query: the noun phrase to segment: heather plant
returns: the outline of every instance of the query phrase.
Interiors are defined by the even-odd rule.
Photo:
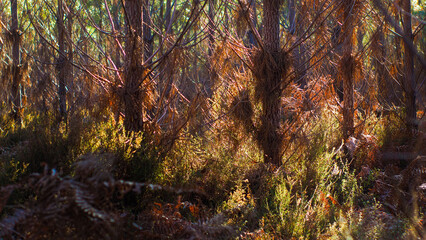
[[[398,219],[391,215],[380,210],[381,207],[378,203],[363,210],[353,211],[353,210],[342,216],[332,225],[327,233],[323,235],[330,239],[410,239],[407,229],[407,221]]]

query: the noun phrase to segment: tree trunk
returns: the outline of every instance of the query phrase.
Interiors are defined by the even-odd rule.
[[[42,64],[39,66],[40,70],[40,76],[38,80],[37,88],[37,92],[41,95],[42,102],[41,111],[46,115],[44,116],[48,116],[49,104],[49,98],[46,93],[51,85],[52,85],[52,81],[50,73],[52,68],[48,65],[45,63],[49,63],[52,62],[51,55],[52,57],[51,49],[47,44],[44,39],[40,36],[39,37],[39,45],[38,56],[40,57]]]
[[[114,0],[113,7],[113,18],[115,29],[118,32],[120,32],[120,28],[121,28],[120,24],[119,15],[120,3],[118,0]],[[116,43],[115,46],[116,46],[114,60],[116,67],[119,68],[121,67],[120,52],[121,51],[120,48],[119,44]],[[116,41],[120,41],[118,37]]]
[[[213,53],[214,49],[214,41],[215,43],[214,33],[215,23],[214,25],[215,7],[215,0],[209,0],[208,5],[209,5],[208,14],[209,19],[208,22],[208,50],[207,69],[209,74],[208,75],[203,85],[206,93],[208,97],[211,97],[213,93],[212,86],[213,88],[214,76],[215,78],[211,64],[211,59],[210,59]]]
[[[59,99],[59,112],[61,120],[66,120],[67,109],[66,102],[66,89],[67,69],[66,65],[67,59],[65,55],[65,32],[64,19],[63,4],[62,0],[58,0],[57,18],[58,38],[59,51],[57,61],[58,77],[59,87],[58,91]]]
[[[94,1],[95,6],[98,11],[98,16],[99,16],[98,20],[99,20],[97,24],[100,29],[103,29],[103,19],[102,17],[104,13],[104,11],[102,7],[102,1]],[[100,46],[104,45],[102,36],[104,34],[99,31],[97,31],[97,43]],[[102,51],[98,51],[98,59],[101,63],[104,58],[106,57],[100,52]]]
[[[17,10],[17,0],[11,0],[11,12],[12,22],[10,30],[12,34],[13,43],[12,48],[12,57],[13,61],[12,70],[12,116],[15,122],[21,127],[22,121],[21,85],[22,78],[21,74],[20,51],[20,36],[18,23]]]
[[[385,39],[383,31],[383,27],[376,30],[377,37],[375,42],[372,43],[374,52],[373,64],[375,68],[376,72],[376,76],[378,89],[378,99],[381,105],[386,106],[391,103],[391,93],[389,90],[388,82],[388,78],[386,75],[386,69],[385,64],[386,56]]]
[[[276,53],[280,51],[279,26],[279,16],[280,0],[264,0],[263,3],[264,12],[263,21],[263,25],[264,29],[263,34],[263,38],[266,51],[267,49],[271,53]]]
[[[126,54],[126,58],[124,72],[124,90],[123,94],[124,110],[125,115],[124,120],[124,126],[126,131],[133,132],[142,131],[144,122],[143,119],[143,112],[142,91],[141,87],[142,83],[145,78],[144,73],[143,60],[144,50],[142,40],[142,34],[143,30],[142,23],[142,2],[138,0],[127,0],[125,3],[125,8],[128,18],[128,31],[125,48]]]
[[[266,63],[258,62],[258,65],[266,65],[266,74],[261,82],[262,93],[260,94],[262,107],[261,124],[259,131],[259,141],[264,153],[264,163],[271,163],[277,166],[281,165],[282,141],[282,135],[279,131],[280,126],[281,92],[280,84],[283,71],[281,60],[280,42],[279,33],[280,26],[279,23],[279,12],[281,1],[279,0],[264,0],[263,3],[263,31],[264,55],[266,57],[259,59],[262,61],[267,61]]]
[[[215,0],[209,0],[208,6],[209,5],[208,15],[209,19],[208,24],[208,54],[209,58],[211,56],[213,51],[214,37],[214,26],[215,28],[214,21],[215,9]]]
[[[395,53],[394,60],[395,62],[392,64],[395,66],[396,70],[396,75],[395,73],[393,77],[397,80],[395,81],[391,81],[390,87],[391,86],[392,86],[393,94],[395,97],[395,102],[392,103],[396,105],[397,106],[402,106],[404,103],[403,96],[403,92],[404,92],[401,86],[403,86],[404,79],[402,78],[404,77],[402,71],[403,73],[402,67],[403,69],[403,56],[402,51],[403,47],[401,46],[403,41],[401,40],[403,39],[397,36],[394,36],[394,45],[395,43],[394,50],[395,48],[394,55]],[[396,20],[397,21],[402,21],[398,9],[395,5],[391,5],[394,7],[393,14],[394,12],[394,16],[393,16]]]
[[[256,11],[256,0],[250,0],[250,21],[252,22],[252,26],[255,27],[256,27],[257,23],[256,18],[257,18]],[[257,47],[257,44],[254,33],[252,29],[253,28],[249,28],[248,33],[248,38],[250,45],[250,47],[254,46]]]
[[[288,0],[289,18],[289,32],[290,34],[294,34],[296,30],[296,14],[295,1],[297,0]]]
[[[230,2],[226,1],[224,3],[224,23],[227,28],[229,25],[229,12],[228,14],[229,3]]]
[[[161,99],[168,99],[170,94],[172,85],[174,80],[173,77],[173,68],[172,64],[170,60],[170,54],[165,60],[161,62],[160,67],[160,79],[162,88],[160,88],[161,92]],[[168,42],[169,35],[173,35],[173,24],[171,23],[172,9],[171,0],[167,0],[166,4],[165,19],[165,26],[164,31],[165,43],[166,49],[172,45]],[[163,45],[161,45],[161,52],[163,55]]]
[[[343,137],[345,141],[354,134],[354,104],[353,100],[354,96],[354,78],[355,60],[352,54],[352,40],[354,32],[354,12],[352,12],[353,7],[355,3],[355,0],[345,0],[343,7],[344,8],[342,21],[343,23],[342,31],[343,39],[343,43],[342,56],[340,64],[340,69],[342,77],[343,85],[343,101],[344,99],[343,108]]]
[[[293,58],[295,69],[295,80],[303,90],[307,83],[307,79],[306,75],[308,62],[304,62],[310,57],[306,57],[307,53],[305,45],[305,42],[301,42],[298,46],[294,48],[293,53]],[[289,16],[289,33],[296,36],[297,38],[302,37],[301,34],[303,34],[304,30],[302,19],[298,13],[296,16],[296,0],[288,0]],[[305,14],[309,14],[306,11]],[[305,13],[300,13],[303,14]]]
[[[66,65],[67,79],[68,91],[71,96],[76,93],[73,91],[74,87],[74,80],[73,82],[74,75],[73,66],[72,64],[74,56],[73,53],[73,45],[72,43],[73,33],[72,29],[73,25],[73,12],[72,5],[69,5],[68,8],[69,10],[67,18],[68,22],[67,23],[67,39],[68,43],[67,50],[67,58]]]
[[[144,54],[144,61],[147,61],[151,56],[153,52],[153,40],[151,28],[151,18],[149,0],[144,0],[143,5],[143,34]],[[152,63],[152,59],[146,64],[150,65]]]
[[[416,108],[415,103],[416,99],[415,94],[415,89],[414,66],[414,57],[408,46],[404,40],[404,85],[405,95],[404,99],[405,103],[406,118],[405,120],[407,128],[410,134],[416,127]],[[413,42],[413,38],[411,22],[411,4],[410,0],[402,0],[402,8],[405,12],[403,14],[403,25],[404,35],[409,41]]]

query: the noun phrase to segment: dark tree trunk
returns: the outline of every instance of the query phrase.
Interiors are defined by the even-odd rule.
[[[43,67],[43,63],[48,62],[45,57],[47,52],[45,45],[46,44],[44,40],[41,36],[39,36],[36,53],[39,58],[41,62],[41,64],[36,65],[34,71],[34,75],[36,76],[31,78],[31,84],[36,87],[31,91],[35,92],[33,94],[37,96],[36,104],[37,110],[43,113],[47,113],[47,106],[44,91],[46,87],[46,80],[47,76],[45,74],[46,70],[44,66]]]
[[[343,7],[344,8],[342,21],[343,23],[342,31],[343,39],[343,43],[342,56],[340,64],[340,69],[342,77],[343,85],[343,137],[345,141],[354,134],[354,104],[353,100],[354,96],[354,80],[355,60],[352,54],[352,40],[354,32],[354,12],[351,10],[354,9],[355,0],[345,0]]]
[[[144,61],[147,61],[151,56],[153,52],[153,40],[151,28],[151,18],[149,0],[144,0],[143,5],[143,34],[144,54]],[[147,64],[150,65],[152,61],[151,59]]]
[[[72,5],[68,6],[69,11],[67,18],[68,22],[67,23],[67,40],[68,38],[67,55],[66,67],[67,77],[67,83],[69,91],[69,93],[74,94],[76,93],[73,91],[74,87],[74,80],[73,82],[74,74],[73,67],[72,63],[74,58],[73,51],[73,45],[72,43],[73,33],[72,29],[73,25],[73,12]]]
[[[113,12],[113,18],[115,30],[118,32],[120,32],[121,27],[119,17],[120,2],[118,0],[114,0],[113,7],[114,7]],[[118,43],[116,43],[116,46],[114,60],[116,67],[119,68],[121,67],[120,51],[121,51]],[[117,41],[119,41],[119,38],[117,38]]]
[[[143,120],[143,112],[142,91],[141,87],[142,83],[145,78],[145,73],[143,65],[144,49],[142,39],[142,33],[143,29],[142,24],[142,1],[136,0],[127,0],[125,7],[129,22],[127,23],[128,27],[126,46],[126,59],[124,71],[124,90],[123,94],[124,110],[125,117],[124,118],[124,126],[126,131],[135,132],[143,130],[144,121]]]
[[[160,77],[161,83],[160,83],[162,87],[160,88],[161,92],[161,94],[160,98],[163,99],[168,99],[170,94],[172,85],[174,80],[173,75],[173,67],[170,66],[171,62],[168,60],[171,58],[166,58],[165,60],[161,62],[160,69]],[[165,19],[164,35],[166,38],[165,44],[166,48],[170,46],[171,46],[167,39],[169,35],[173,35],[173,25],[171,17],[172,15],[172,9],[171,0],[167,0],[166,4]],[[163,45],[161,45],[161,51],[163,54]]]
[[[294,48],[293,53],[293,57],[295,69],[295,78],[296,84],[297,82],[302,89],[307,85],[306,71],[308,63],[304,62],[308,59],[306,51],[305,42],[301,42],[298,46]],[[296,0],[288,0],[289,16],[289,33],[297,37],[301,37],[301,35],[304,31],[302,19],[298,13],[296,16]]]
[[[250,3],[250,20],[253,27],[255,28],[257,24],[256,17],[257,19],[256,10],[256,0],[251,0]],[[251,27],[250,27],[247,34],[248,34],[248,38],[250,46],[250,47],[253,46],[257,47],[257,44],[254,33]]]
[[[159,50],[160,54],[163,54],[164,50],[164,46],[163,41],[167,38],[166,33],[167,28],[168,24],[167,19],[167,10],[169,9],[166,9],[166,15],[165,12],[165,7],[163,2],[160,6],[160,19],[162,19],[160,28],[162,33],[158,35],[160,44],[159,46]],[[159,66],[159,82],[157,82],[157,83],[161,93],[165,87],[165,83],[164,85],[163,83],[165,79],[165,65],[164,61],[162,61]]]
[[[332,63],[333,62],[338,62],[338,56],[342,56],[342,35],[343,35],[341,27],[338,23],[332,30],[331,41],[333,47],[334,53],[334,54],[330,56],[330,61],[326,61],[325,66],[327,72],[331,72],[330,73],[331,76],[335,76],[335,78],[333,82],[333,86],[337,94],[340,103],[341,102],[343,101],[343,86],[342,79],[339,75],[339,69],[334,67]]]
[[[281,61],[280,41],[279,34],[280,25],[279,20],[280,0],[264,0],[263,3],[263,31],[264,53],[265,57],[262,60],[266,59],[267,63],[256,63],[262,65],[267,64],[267,73],[262,82],[263,86],[260,87],[263,89],[261,96],[262,111],[261,120],[261,126],[259,130],[259,141],[264,153],[264,163],[271,163],[277,166],[281,165],[282,141],[282,134],[280,133],[281,95],[281,90],[280,86],[283,69],[280,65]]]
[[[393,95],[395,98],[395,102],[393,103],[397,106],[401,106],[401,108],[404,103],[403,96],[403,91],[401,87],[402,86],[404,81],[403,76],[403,58],[402,51],[403,47],[401,46],[403,42],[401,38],[395,35],[393,39],[394,39],[395,48],[394,55],[394,64],[396,68],[396,73],[393,77],[397,80],[394,82],[393,80],[390,85],[392,88]],[[398,10],[397,12],[396,8],[393,12],[394,14],[393,18],[394,17],[397,21],[401,21],[401,17]]]
[[[378,99],[380,103],[384,106],[388,104],[390,102],[389,99],[389,94],[386,82],[387,82],[387,79],[385,75],[386,71],[385,64],[384,66],[384,61],[386,57],[386,50],[384,47],[385,42],[384,41],[384,36],[382,27],[378,28],[380,29],[377,29],[375,34],[377,34],[375,41],[375,42],[372,43],[375,52],[373,60],[373,64],[375,68],[376,72],[376,76],[378,89]]]
[[[414,66],[414,58],[413,54],[410,50],[406,42],[404,40],[404,86],[405,94],[404,98],[405,104],[406,118],[405,120],[407,128],[410,133],[416,128],[416,111],[415,100],[416,102],[415,93],[415,89]],[[413,38],[411,20],[411,4],[410,0],[402,0],[402,8],[405,12],[402,17],[403,21],[403,25],[404,35],[412,44]]]
[[[215,9],[215,0],[209,0],[209,6],[208,15],[209,19],[208,24],[208,56],[211,56],[213,51],[214,39],[214,26],[215,28],[214,21]]]
[[[58,77],[59,87],[58,91],[59,99],[59,110],[60,118],[66,122],[67,107],[66,102],[66,92],[67,68],[67,60],[65,50],[66,46],[65,45],[65,32],[64,19],[63,4],[62,0],[58,0],[57,19],[58,37],[58,41],[59,51],[57,61]]]
[[[142,34],[143,30],[142,23],[142,1],[136,0],[127,0],[125,3],[125,8],[128,18],[128,31],[125,49],[126,53],[126,58],[124,72],[124,90],[123,94],[124,110],[125,115],[124,120],[124,126],[127,132],[135,132],[143,130],[144,121],[143,120],[143,112],[142,91],[141,86],[142,82],[145,78],[145,73],[143,65],[144,50],[142,40]]]
[[[229,12],[228,14],[229,2],[227,1],[225,1],[224,6],[224,20],[225,26],[229,26]]]
[[[171,0],[167,0],[166,3],[166,20],[165,18],[166,24],[165,29],[167,30],[169,23],[170,25],[171,17],[172,8],[171,4]]]
[[[390,80],[389,74],[386,68],[385,62],[387,61],[387,54],[386,50],[387,46],[385,36],[383,30],[382,26],[376,30],[376,35],[375,40],[372,44],[373,52],[374,57],[372,63],[376,71],[376,77],[378,90],[377,94],[379,103],[386,109],[389,109],[391,105],[396,103],[395,99],[395,95],[393,92],[393,81]],[[387,111],[382,112],[387,115],[388,111]]]
[[[296,30],[296,14],[295,1],[297,0],[288,0],[289,16],[289,32],[290,34],[294,34]]]
[[[214,26],[215,6],[215,0],[208,0],[209,9],[208,10],[208,15],[209,19],[208,24],[208,59],[207,68],[209,74],[204,82],[204,88],[206,93],[208,97],[211,97],[213,93],[212,89],[215,75],[214,70],[212,69],[210,56],[211,57],[212,56],[214,49],[214,44],[215,40],[214,36],[214,32],[215,24]]]
[[[102,1],[94,1],[96,8],[98,11],[98,16],[101,16],[97,19],[99,19],[98,24],[97,22],[99,28],[102,29],[103,29],[103,19],[102,17],[104,13],[103,11],[104,11],[102,7]],[[103,34],[99,31],[97,31],[97,44],[101,45],[100,46],[104,45],[102,36]],[[101,62],[104,57],[100,50],[98,53],[98,58]]]
[[[15,122],[20,126],[22,121],[22,117],[21,86],[22,78],[21,73],[20,50],[20,35],[18,26],[17,5],[17,0],[11,0],[11,12],[12,22],[10,30],[12,34],[13,43],[12,48],[12,57],[13,61],[12,70],[12,116]]]
[[[264,0],[263,3],[264,14],[263,19],[263,37],[265,49],[272,53],[276,53],[280,51],[279,26],[279,20],[280,0]]]

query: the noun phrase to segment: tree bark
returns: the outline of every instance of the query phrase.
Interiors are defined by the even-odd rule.
[[[66,65],[67,60],[65,50],[66,49],[65,42],[65,32],[64,19],[63,4],[63,0],[58,0],[57,19],[58,37],[58,41],[59,51],[57,61],[58,77],[59,87],[58,91],[59,99],[59,112],[61,120],[66,120],[67,109],[66,100],[66,91],[67,69]]]
[[[125,49],[126,54],[126,58],[124,72],[124,86],[123,93],[124,111],[125,115],[124,120],[124,126],[127,132],[137,132],[143,130],[143,112],[142,91],[141,87],[142,83],[145,78],[145,73],[143,65],[144,49],[142,39],[143,26],[142,25],[142,1],[136,0],[127,0],[125,3],[125,9],[128,19],[127,26],[128,24],[128,30]]]
[[[263,34],[263,38],[266,51],[267,49],[271,53],[275,53],[280,51],[279,26],[279,16],[280,0],[264,0],[263,3],[264,14],[263,19],[263,25],[264,29]]]
[[[415,94],[415,89],[414,66],[414,58],[413,54],[410,50],[406,42],[404,40],[404,82],[405,98],[404,96],[406,116],[405,120],[407,128],[410,133],[416,128],[416,108],[415,103],[416,99]],[[411,4],[410,0],[402,0],[402,8],[404,12],[402,17],[403,21],[403,27],[404,35],[409,41],[413,42],[413,38],[411,20]]]
[[[388,82],[388,78],[386,69],[385,65],[386,55],[386,48],[385,37],[383,31],[383,27],[376,30],[377,37],[373,47],[375,52],[373,60],[373,64],[375,68],[376,72],[376,76],[378,89],[378,98],[381,105],[386,106],[391,104],[392,100],[391,101],[392,95],[390,89],[391,82]]]
[[[263,0],[263,39],[265,55],[266,57],[261,60],[267,60],[267,63],[256,63],[260,65],[267,64],[267,73],[264,80],[262,82],[263,93],[261,96],[262,111],[261,120],[261,126],[259,130],[259,141],[264,153],[264,163],[271,163],[277,166],[281,165],[282,141],[283,138],[280,132],[281,96],[281,90],[280,86],[281,80],[281,76],[283,71],[282,66],[279,66],[281,57],[279,31],[280,27],[279,18],[280,0]]]
[[[296,30],[296,14],[295,1],[297,0],[288,0],[289,16],[289,32],[290,34],[294,34]]]
[[[173,73],[173,67],[170,60],[170,54],[165,60],[161,62],[160,67],[160,79],[162,87],[160,88],[162,96],[159,98],[164,98],[169,99],[172,86],[173,82],[174,82]],[[168,42],[169,35],[173,35],[173,26],[171,17],[172,15],[172,9],[171,0],[167,0],[166,4],[165,19],[164,35],[165,39],[165,43],[166,49],[172,45]],[[160,46],[161,50],[162,55],[164,52],[163,50],[164,46],[162,45]]]
[[[12,116],[15,122],[21,127],[22,121],[22,105],[21,98],[22,100],[21,91],[21,85],[22,79],[21,72],[20,49],[20,37],[17,12],[17,0],[11,0],[11,12],[12,22],[10,31],[12,34],[13,43],[12,48],[12,58],[13,62],[12,69]]]
[[[342,56],[340,64],[340,69],[342,77],[343,85],[343,98],[344,102],[343,105],[343,137],[345,141],[354,134],[354,104],[353,100],[354,92],[353,88],[354,84],[354,80],[355,60],[352,54],[352,40],[354,32],[354,12],[352,12],[353,7],[355,4],[355,0],[345,0],[343,7],[344,8],[342,21],[343,23],[342,31],[343,39],[343,45]]]
[[[102,1],[94,1],[95,6],[98,11],[99,20],[97,24],[100,29],[103,29],[103,19],[102,17],[104,13],[104,11],[102,7]],[[102,38],[103,34],[99,31],[97,31],[97,44],[101,45],[100,46],[104,45],[103,36]],[[100,52],[102,51],[98,51],[98,58],[102,63],[102,59],[105,59],[105,56]]]
[[[69,94],[75,94],[74,90],[73,92],[74,86],[74,80],[73,82],[74,74],[73,67],[72,63],[74,58],[73,49],[72,39],[73,37],[73,28],[72,30],[73,24],[73,7],[74,6],[70,5],[68,7],[69,11],[67,17],[67,59],[66,64],[67,86]]]
[[[252,26],[255,27],[256,27],[257,23],[256,18],[257,18],[256,11],[256,0],[250,0],[250,21],[252,22]],[[255,46],[253,47],[257,47],[257,44],[254,33],[251,27],[250,27],[247,34],[248,34],[248,38],[250,46],[250,47]]]
[[[39,47],[37,53],[41,60],[41,64],[38,66],[39,72],[39,77],[37,80],[37,93],[41,98],[41,111],[48,117],[49,105],[49,99],[48,94],[44,94],[48,91],[49,86],[50,88],[52,84],[51,74],[50,76],[51,67],[45,63],[51,63],[51,50],[43,38],[39,35]]]
[[[119,15],[120,3],[118,0],[114,0],[113,5],[113,18],[115,29],[118,32],[120,32],[121,26],[119,18]],[[116,47],[115,52],[114,61],[117,68],[119,68],[121,67],[120,50],[121,52],[119,44],[115,44]],[[117,41],[119,41],[119,38],[117,38]]]
[[[215,23],[214,25],[215,7],[215,0],[208,0],[208,7],[209,5],[208,14],[209,19],[208,22],[208,50],[207,69],[209,74],[208,75],[203,85],[207,96],[211,97],[213,93],[213,90],[212,90],[215,74],[213,71],[211,63],[211,59],[210,59],[213,53],[214,49],[214,44],[215,40],[214,33]]]
[[[149,0],[144,0],[143,5],[143,34],[144,54],[144,61],[147,61],[151,56],[153,52],[153,40],[151,28],[151,18]],[[146,63],[149,65],[152,63],[152,60],[148,60],[150,61]]]
[[[305,45],[305,42],[301,42],[298,46],[294,48],[293,53],[293,58],[295,69],[295,80],[303,90],[307,83],[307,79],[306,74],[309,62],[304,62],[310,57],[306,57],[307,53]],[[296,16],[296,0],[288,0],[289,16],[289,22],[290,22],[288,30],[290,34],[294,35],[299,38],[304,31],[304,29],[301,15],[298,13]],[[303,14],[305,13],[300,13]]]
[[[214,26],[215,28],[214,21],[215,9],[215,0],[209,0],[208,6],[209,5],[208,15],[209,19],[208,24],[208,56],[210,57],[212,55],[214,42]]]

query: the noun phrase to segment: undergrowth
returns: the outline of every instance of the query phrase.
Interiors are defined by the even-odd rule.
[[[12,236],[24,238],[43,237],[60,237],[74,239],[78,231],[88,233],[86,237],[119,239],[128,236],[138,236],[147,239],[156,239],[161,237],[187,239],[194,237],[202,239],[236,239],[409,239],[422,233],[416,225],[422,218],[422,210],[417,209],[415,215],[396,216],[389,213],[381,202],[382,193],[378,186],[383,177],[376,161],[378,148],[386,143],[385,129],[379,125],[367,124],[360,136],[372,136],[361,138],[353,153],[356,168],[352,168],[345,160],[338,121],[333,109],[324,108],[313,115],[288,144],[283,160],[286,164],[279,168],[262,163],[262,154],[252,137],[246,135],[245,129],[237,127],[231,122],[221,118],[223,128],[201,134],[192,134],[186,128],[170,151],[164,154],[158,146],[154,147],[143,134],[125,134],[121,123],[106,115],[101,122],[91,118],[87,113],[81,112],[66,125],[56,123],[46,116],[28,115],[22,128],[9,125],[1,128],[8,130],[1,133],[0,174],[1,191],[0,206],[2,211],[1,236],[7,239]],[[49,219],[67,219],[68,223],[54,231],[47,230],[59,227]],[[42,219],[36,225],[33,219]]]

